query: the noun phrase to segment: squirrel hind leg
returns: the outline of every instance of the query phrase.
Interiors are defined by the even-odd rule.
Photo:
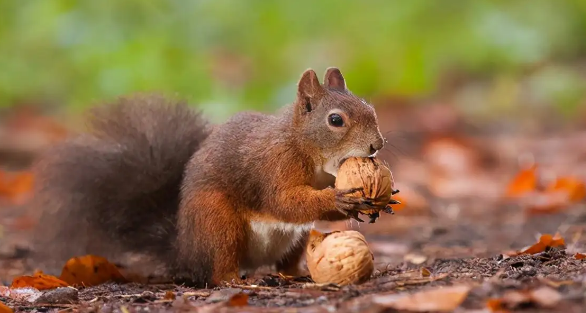
[[[179,257],[179,268],[183,269],[183,276],[189,277],[198,285],[218,286],[224,282],[233,283],[241,283],[240,270],[240,260],[246,248],[246,224],[242,218],[231,206],[221,193],[200,191],[192,194],[187,201],[181,204],[178,225],[179,232],[177,240]]]
[[[308,240],[309,232],[307,232],[283,257],[282,259],[278,261],[275,265],[278,272],[284,275],[293,276],[301,276],[306,274],[300,269],[300,265]]]

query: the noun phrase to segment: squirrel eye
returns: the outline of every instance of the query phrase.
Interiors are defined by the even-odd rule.
[[[328,120],[329,124],[332,126],[336,127],[340,127],[344,126],[344,121],[342,117],[338,114],[334,113],[334,114],[329,115]]]

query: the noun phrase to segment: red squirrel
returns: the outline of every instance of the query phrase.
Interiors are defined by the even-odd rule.
[[[85,254],[113,255],[124,252],[143,253],[162,264],[174,280],[196,286],[216,286],[225,282],[240,281],[242,276],[264,266],[275,266],[277,271],[290,275],[299,275],[299,266],[313,223],[319,220],[330,221],[346,219],[358,210],[374,207],[368,199],[348,196],[353,190],[335,190],[333,186],[339,163],[350,156],[366,157],[374,155],[385,145],[373,106],[349,91],[342,73],[336,68],[328,68],[321,84],[313,69],[306,70],[299,79],[296,99],[275,115],[247,112],[238,113],[220,125],[212,125],[183,101],[150,94],[121,97],[111,103],[93,108],[89,117],[90,130],[48,149],[33,166],[36,179],[33,202],[43,213],[36,237],[36,256],[64,263],[68,258]]]

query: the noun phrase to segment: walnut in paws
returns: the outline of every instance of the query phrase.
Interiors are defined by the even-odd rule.
[[[392,199],[392,196],[400,191],[396,190],[392,173],[388,167],[377,158],[373,157],[352,157],[345,160],[340,166],[335,183],[336,190],[344,190],[361,189],[348,195],[353,197],[362,198],[372,204],[372,209],[366,209],[358,211],[360,213],[370,215],[372,224],[378,218],[378,214],[381,210],[392,214],[392,210],[389,204],[400,204],[400,202]]]

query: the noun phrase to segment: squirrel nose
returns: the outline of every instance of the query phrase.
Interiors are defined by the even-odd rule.
[[[379,138],[379,139],[370,145],[370,153],[373,154],[377,152],[377,151],[382,149],[384,145],[384,140],[381,138]]]

